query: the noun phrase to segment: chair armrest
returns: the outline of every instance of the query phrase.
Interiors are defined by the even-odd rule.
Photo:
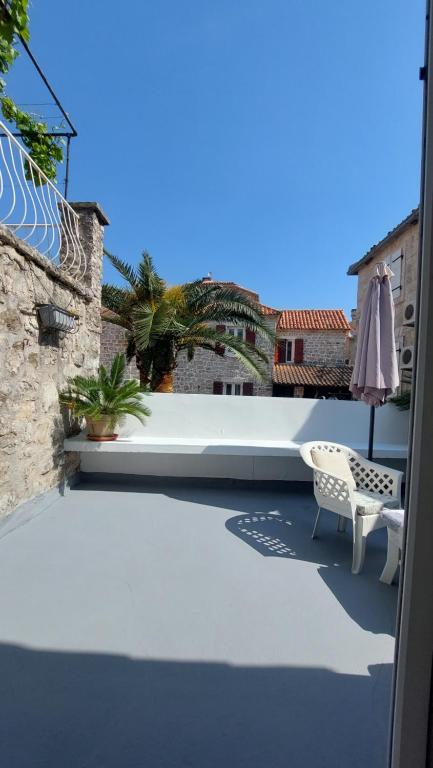
[[[401,486],[404,473],[400,471],[368,460],[358,454],[351,460],[351,470],[358,487],[370,491],[388,494],[396,498],[401,502]]]

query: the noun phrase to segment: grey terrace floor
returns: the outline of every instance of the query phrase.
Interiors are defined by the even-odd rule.
[[[0,764],[6,768],[346,768],[385,768],[396,590],[378,582],[385,558],[386,540],[384,530],[370,536],[364,571],[360,576],[351,576],[351,533],[336,533],[336,515],[323,513],[318,541],[310,541],[315,505],[309,492],[197,487],[185,484],[147,487],[89,483],[79,486],[0,540],[0,685],[1,689]]]

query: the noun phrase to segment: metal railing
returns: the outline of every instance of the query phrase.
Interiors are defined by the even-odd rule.
[[[86,256],[80,241],[78,222],[79,218],[77,214],[4,124],[0,120],[0,223],[59,267],[63,272],[76,279],[82,278],[86,270]]]

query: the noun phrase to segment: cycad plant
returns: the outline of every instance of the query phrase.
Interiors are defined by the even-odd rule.
[[[69,379],[67,390],[60,395],[60,400],[63,404],[67,405],[76,417],[85,417],[89,431],[88,438],[93,439],[115,439],[114,431],[121,418],[127,415],[131,415],[143,422],[145,417],[150,415],[150,411],[144,404],[141,397],[142,389],[138,381],[134,380],[125,381],[125,355],[119,354],[114,358],[109,373],[104,366],[99,367],[98,375],[87,377],[78,375]]]
[[[171,287],[159,276],[148,253],[143,252],[141,260],[135,269],[105,249],[105,254],[126,282],[126,287],[102,285],[102,304],[116,313],[118,323],[128,330],[127,356],[130,360],[135,355],[142,385],[148,385],[152,391],[173,392],[173,374],[179,352],[185,349],[190,362],[197,347],[218,353],[225,347],[231,350],[247,369],[260,379],[266,375],[267,355],[258,347],[221,329],[221,324],[230,324],[249,329],[262,337],[273,340],[274,336],[260,310],[260,305],[236,288],[197,281]]]

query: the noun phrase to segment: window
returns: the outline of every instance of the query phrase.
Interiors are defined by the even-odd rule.
[[[293,362],[294,358],[295,344],[293,339],[283,339],[279,341],[280,349],[280,362],[287,363]]]
[[[401,249],[391,254],[386,259],[386,263],[390,268],[393,273],[393,277],[391,279],[391,287],[394,300],[395,300],[400,296],[402,288],[402,267],[403,255]]]
[[[230,335],[235,337],[242,341],[246,340],[245,339],[245,330],[244,328],[234,327],[227,327],[227,328],[226,332]],[[231,350],[227,348],[226,349],[226,354],[229,356],[235,356],[235,353]]]
[[[227,382],[223,384],[223,393],[227,395],[231,395],[240,396],[242,393],[242,384],[238,383]]]
[[[219,395],[240,396],[254,396],[254,386],[253,382],[231,382],[213,381],[213,394]]]

